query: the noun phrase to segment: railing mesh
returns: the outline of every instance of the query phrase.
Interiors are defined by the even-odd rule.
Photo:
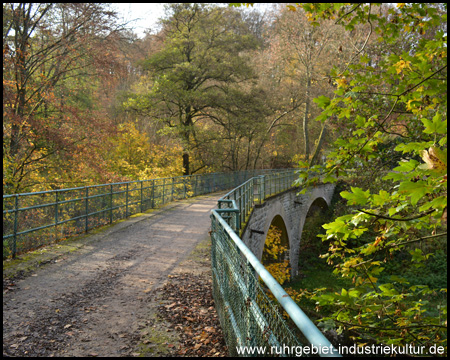
[[[306,346],[313,352],[313,348],[317,349],[316,354],[322,356],[339,356],[336,350],[261,263],[239,237],[240,231],[256,203],[260,204],[268,197],[292,188],[293,180],[299,175],[293,170],[253,177],[218,200],[218,208],[211,212],[211,254],[213,285],[213,296],[230,356],[298,356],[299,350]],[[304,357],[308,352],[300,352]]]
[[[254,270],[245,257],[240,254],[239,250],[228,234],[215,218],[212,222],[212,248],[213,294],[216,308],[218,312],[223,332],[226,338],[230,356],[239,356],[238,348],[249,347],[265,347],[267,351],[259,356],[273,356],[272,346],[279,348],[283,346],[296,347],[302,345],[288,326],[274,303],[267,294],[268,290],[259,280]]]
[[[22,253],[76,234],[82,233],[103,225],[110,224],[120,219],[161,206],[172,201],[224,190],[237,186],[251,177],[263,174],[269,174],[280,170],[251,170],[228,173],[215,173],[155,179],[88,186],[84,187],[8,195],[3,195],[3,259]]]

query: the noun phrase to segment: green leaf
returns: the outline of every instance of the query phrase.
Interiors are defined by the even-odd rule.
[[[324,109],[329,106],[331,102],[329,98],[325,96],[322,95],[314,99],[313,102],[315,102],[320,108]]]
[[[344,198],[348,200],[348,204],[351,205],[365,205],[367,202],[370,195],[370,190],[364,191],[361,188],[351,187],[351,189],[353,193],[350,193],[346,191],[341,192],[340,195]]]
[[[357,127],[362,127],[360,128],[364,127],[366,120],[365,118],[359,115],[357,115],[354,121],[354,122]]]
[[[412,255],[412,261],[415,262],[422,262],[427,259],[426,258],[423,254],[422,250],[418,248],[415,249],[408,252]]]
[[[354,131],[353,134],[353,135],[358,136],[359,136],[366,133],[367,132],[363,129],[358,129]]]
[[[421,198],[430,191],[429,187],[425,181],[421,180],[414,182],[408,181],[402,182],[399,187],[399,191],[405,194],[411,198],[411,203],[412,205],[416,205]]]
[[[328,230],[330,230],[326,232],[328,233],[328,232],[332,233],[336,233],[340,232],[343,233],[348,232],[348,228],[346,224],[342,219],[338,218],[333,222],[326,224],[322,225],[323,228]]]
[[[333,304],[335,301],[335,295],[331,294],[324,294],[322,295],[321,295],[316,298],[317,300],[317,304],[322,306],[324,305]]]
[[[401,284],[409,284],[409,282],[403,277],[395,275],[391,275],[390,278],[391,281]]]
[[[394,181],[398,181],[403,180],[405,179],[405,175],[402,173],[391,172],[382,178],[384,180],[388,180],[390,179]]]
[[[421,119],[421,120],[425,127],[424,133],[435,134],[433,133],[444,134],[447,132],[447,120],[443,121],[442,120],[442,115],[438,112],[433,118],[433,120],[431,121],[425,118]]]
[[[413,159],[410,160],[406,162],[400,162],[400,166],[397,167],[393,169],[394,171],[403,172],[408,172],[412,171],[416,168],[419,163],[419,162]]]
[[[398,291],[396,291],[392,284],[382,284],[384,285],[380,285],[379,288],[383,293],[383,295],[390,296],[394,295],[398,295]]]
[[[390,202],[391,196],[388,192],[384,190],[380,190],[379,194],[374,194],[372,204],[375,206],[382,206]]]
[[[402,154],[409,153],[413,153],[420,154],[423,150],[427,149],[431,146],[432,146],[434,142],[432,141],[428,141],[430,142],[418,142],[402,143],[396,146],[395,150],[397,151],[401,151],[404,153]]]
[[[392,216],[397,213],[397,212],[396,208],[389,208],[388,212],[389,216]]]

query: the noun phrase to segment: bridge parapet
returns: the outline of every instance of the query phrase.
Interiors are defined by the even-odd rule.
[[[248,219],[248,217],[256,204],[261,204],[269,197],[291,188],[294,180],[298,177],[294,169],[275,172],[269,174],[256,176],[248,180],[225,195],[218,201],[218,209],[229,208],[236,210],[232,211],[240,217],[229,224],[235,230],[240,230]]]
[[[282,316],[278,307],[267,292],[271,293],[293,321],[297,328],[310,344],[310,349],[314,347],[319,350],[319,356],[340,356],[337,351],[314,324],[290,297],[261,263],[259,259],[241,239],[238,234],[256,208],[265,207],[264,202],[275,194],[288,190],[297,174],[293,170],[253,178],[234,189],[219,200],[218,209],[211,212],[212,226],[211,237],[212,241],[211,254],[213,281],[213,293],[221,324],[231,356],[242,355],[238,350],[258,346],[266,350],[265,355],[281,354],[279,349],[292,349],[303,346],[296,333],[296,329],[291,329]]]
[[[256,205],[240,233],[242,241],[246,244],[260,261],[262,258],[266,237],[273,219],[277,216],[281,217],[286,227],[287,235],[289,242],[289,256],[291,272],[292,277],[298,275],[298,263],[300,252],[300,244],[304,226],[309,210],[317,204],[321,206],[330,206],[332,198],[334,192],[335,184],[320,184],[310,190],[305,194],[301,195],[297,195],[299,188],[291,188],[268,198],[261,204]]]
[[[37,192],[3,195],[3,258],[14,257],[19,254],[52,242],[99,227],[147,210],[160,207],[169,202],[233,188],[249,178],[263,174],[270,174],[280,170],[265,169],[263,170],[248,170],[229,173],[214,173],[163,178],[97,185]]]

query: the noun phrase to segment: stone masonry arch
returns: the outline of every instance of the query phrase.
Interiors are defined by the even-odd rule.
[[[263,204],[255,206],[251,215],[242,233],[241,238],[253,253],[261,260],[265,242],[266,236],[273,219],[278,215],[282,218],[285,224],[289,242],[290,251],[289,256],[292,276],[298,275],[298,262],[301,237],[307,215],[312,206],[317,206],[322,207],[325,205],[330,206],[335,186],[335,184],[322,184],[310,189],[305,195],[297,195],[298,189],[294,188],[273,196],[265,200]]]
[[[266,236],[267,236],[270,226],[275,218],[276,216],[280,216],[284,222],[286,229],[287,235],[289,242],[289,248],[293,247],[291,243],[292,235],[291,230],[287,223],[285,219],[287,218],[285,211],[281,203],[275,203],[269,210],[268,208],[269,212],[267,215],[267,220],[265,223],[263,231],[265,233],[260,235],[264,238],[264,242],[258,250],[257,256],[260,260],[262,257]]]

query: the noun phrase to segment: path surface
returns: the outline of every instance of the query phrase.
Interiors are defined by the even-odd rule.
[[[178,266],[207,235],[210,228],[210,210],[215,208],[219,194],[170,204],[161,210],[122,222],[95,235],[80,249],[38,269],[29,276],[16,282],[13,290],[3,295],[3,354],[17,356],[124,356],[135,355],[135,346],[139,338],[139,330],[146,326],[151,303],[148,294],[163,284],[170,274],[179,272]]]

